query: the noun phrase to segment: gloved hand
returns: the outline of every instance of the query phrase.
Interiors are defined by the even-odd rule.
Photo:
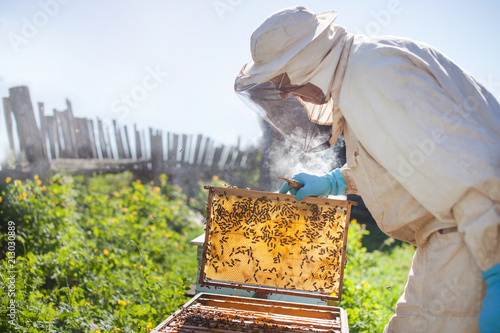
[[[480,333],[487,333],[500,332],[500,307],[497,305],[500,301],[500,263],[481,273],[481,274],[487,285],[486,295],[483,301],[483,304],[481,312],[479,316],[479,323]]]
[[[305,173],[298,173],[291,178],[303,184],[305,186],[298,190],[293,189],[286,183],[280,188],[279,193],[285,193],[289,192],[295,196],[296,200],[300,201],[301,200],[308,196],[319,196],[338,195],[345,194],[346,186],[345,180],[343,175],[339,168],[337,168],[330,172],[320,175],[316,175]]]

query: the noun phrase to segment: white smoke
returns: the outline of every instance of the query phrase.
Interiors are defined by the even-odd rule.
[[[282,177],[289,178],[298,173],[303,172],[319,174],[333,170],[336,167],[340,167],[343,162],[340,150],[342,149],[343,140],[339,140],[334,148],[314,153],[305,153],[298,148],[294,146],[287,140],[281,137],[266,138],[270,141],[265,143],[265,150],[261,167],[261,173],[265,171],[267,177],[261,178],[261,184],[262,190],[276,192],[281,186],[283,182],[276,177]]]

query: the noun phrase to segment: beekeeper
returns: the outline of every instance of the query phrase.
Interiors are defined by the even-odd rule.
[[[500,175],[500,106],[494,97],[468,74],[437,50],[425,44],[401,38],[352,35],[333,23],[338,13],[331,11],[316,14],[301,6],[280,10],[268,17],[251,36],[251,61],[243,67],[235,82],[236,93],[251,107],[289,139],[306,151],[312,152],[331,147],[343,131],[345,139],[347,163],[344,167],[319,175],[301,173],[292,177],[306,185],[297,192],[284,184],[281,193],[292,192],[298,201],[308,196],[336,195],[346,193],[359,193],[381,229],[388,235],[417,246],[405,290],[397,304],[395,313],[386,327],[385,332],[500,332]]]

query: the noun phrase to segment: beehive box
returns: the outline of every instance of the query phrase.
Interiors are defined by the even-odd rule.
[[[198,284],[214,287],[229,287],[253,291],[258,295],[269,293],[280,293],[299,296],[316,297],[326,300],[341,300],[347,233],[352,201],[317,198],[307,198],[299,202],[292,195],[228,188],[208,187],[209,191],[205,240]],[[348,332],[347,317],[343,308],[276,301],[202,293],[196,296],[151,332]]]

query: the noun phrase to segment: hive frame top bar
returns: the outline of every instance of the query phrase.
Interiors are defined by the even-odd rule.
[[[292,194],[286,194],[260,191],[243,189],[231,188],[232,187],[227,188],[210,186],[205,186],[204,188],[210,191],[210,194],[220,194],[239,195],[243,195],[250,198],[257,198],[266,197],[272,199],[276,199],[294,203],[298,202]],[[346,207],[356,206],[358,202],[346,200],[333,199],[317,197],[307,197],[300,201],[301,203],[305,203],[325,205],[334,205]]]
[[[209,191],[209,198],[207,208],[207,217],[206,234],[200,271],[199,284],[216,287],[227,287],[252,291],[259,293],[278,293],[299,296],[320,298],[326,300],[341,300],[343,272],[345,266],[347,237],[351,206],[358,204],[352,201],[311,197],[305,199],[301,201],[296,201],[293,195],[241,189],[206,186]],[[303,207],[307,207],[301,211],[311,211],[311,207],[321,207],[320,212],[327,211],[330,215],[334,214],[335,218],[331,218],[328,226],[343,218],[342,226],[338,225],[335,230],[323,228],[320,233],[315,231],[314,226],[316,222],[326,227],[325,222],[312,220],[311,226],[303,221],[284,227],[285,232],[290,232],[284,237],[271,237],[265,241],[262,235],[262,226],[268,223],[273,226],[287,219],[276,219],[265,222],[250,222],[258,231],[260,236],[257,236],[259,244],[248,246],[241,245],[238,241],[244,240],[241,236],[241,231],[235,235],[234,230],[242,228],[230,229],[230,236],[211,235],[220,231],[220,225],[225,223],[218,214],[213,212],[212,204],[217,204],[218,200],[224,202],[224,199],[234,200],[238,203],[248,201],[263,200],[271,205],[269,207]],[[312,238],[306,243],[311,245],[306,249],[305,243],[295,243],[283,245],[283,241],[287,236],[289,240],[292,230],[296,230],[294,235],[301,234],[300,240],[308,239],[310,233],[314,233],[316,238]],[[248,270],[256,262],[254,277],[249,276],[243,281],[245,271],[237,268],[242,265]],[[328,277],[323,280],[328,282],[313,291],[311,283],[318,280],[323,275]],[[231,255],[245,252],[246,256],[241,255],[235,259],[239,263],[228,261],[228,248],[232,250]],[[314,278],[309,280],[309,289],[301,289],[309,278],[305,275],[299,279],[299,272],[309,274]],[[325,244],[326,234],[330,235],[328,230],[336,231],[336,237],[331,237]],[[262,257],[265,242],[269,253],[263,263]],[[281,256],[283,251],[277,250],[273,252],[279,241],[279,249],[286,248],[289,253]],[[263,276],[269,276],[272,271],[277,277],[267,277],[269,283],[262,283]],[[325,286],[336,288],[336,293],[332,295],[328,293],[329,289]],[[238,275],[239,280],[226,277]],[[269,258],[277,253],[272,263]],[[254,256],[256,246],[259,252]],[[297,258],[299,249],[302,256]],[[233,240],[233,248],[229,246]],[[241,214],[248,212],[243,209]],[[302,230],[295,229],[298,225]],[[240,261],[246,261],[244,266]],[[265,270],[267,275],[261,275]],[[317,252],[322,253],[322,258]],[[220,220],[214,222],[214,218]],[[331,257],[336,260],[327,259]],[[277,265],[279,271],[275,270]],[[280,255],[283,262],[280,262]],[[224,257],[224,261],[219,257]],[[325,249],[331,252],[325,252]]]

